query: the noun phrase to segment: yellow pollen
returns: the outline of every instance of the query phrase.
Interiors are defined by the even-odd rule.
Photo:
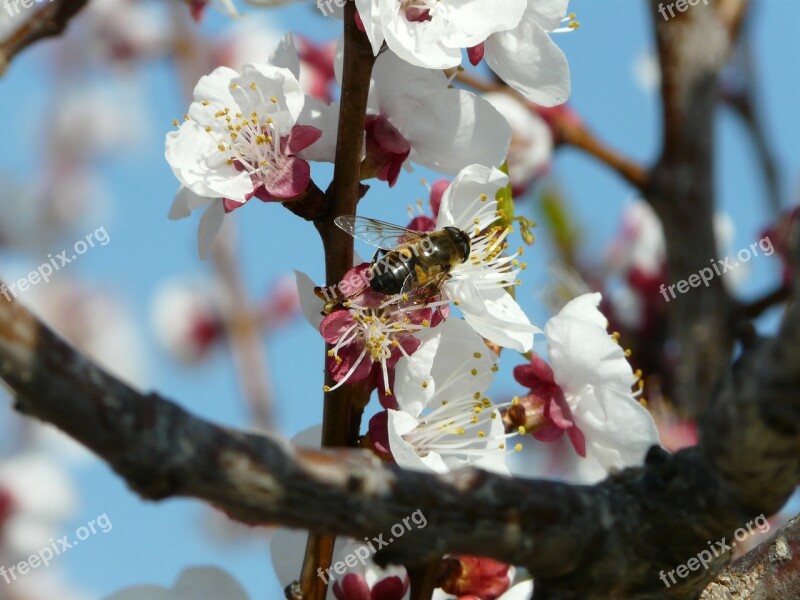
[[[485,438],[486,433],[482,431],[478,431],[477,433],[477,437],[480,438]]]
[[[516,452],[520,452],[522,449],[522,445],[521,443],[517,443],[514,447],[514,451]]]
[[[500,443],[502,444],[499,444],[498,448],[502,450],[506,447],[504,443]]]
[[[422,384],[421,383],[423,389],[426,389],[428,387],[428,383],[427,381],[423,381]]]
[[[477,376],[478,372],[477,369],[472,368],[471,373],[473,376]]]
[[[521,435],[525,435],[526,431],[525,427],[523,426],[519,426],[518,429],[518,433]]]
[[[331,389],[328,385],[324,385],[323,387],[323,391],[326,392],[326,393],[331,391]]]
[[[515,395],[512,399],[512,406],[516,406],[519,405],[519,398],[516,396]]]
[[[225,151],[225,147],[224,144],[219,144],[218,146],[218,150],[223,152]]]
[[[208,106],[209,104],[209,102],[207,101],[202,101],[201,105],[202,104],[204,106]]]
[[[480,392],[475,392],[473,396],[474,399],[476,400],[480,399]]]
[[[391,396],[392,395],[392,391],[390,389],[386,389],[385,391],[385,395],[387,396]]]
[[[173,125],[177,127],[178,125],[179,127],[179,123],[177,119],[173,119]]]
[[[329,349],[331,350],[328,350],[327,354],[329,357],[333,357],[335,354],[334,350],[333,349]]]
[[[580,27],[580,23],[577,21],[573,21],[568,24],[568,26],[569,28],[575,30],[573,29],[577,29]]]
[[[234,83],[230,85],[231,90],[232,89],[236,89],[238,88],[238,84]]]
[[[261,134],[257,136],[256,140],[256,144],[265,144],[267,140],[266,136],[262,134]]]
[[[630,357],[632,353],[630,349],[625,349],[624,353],[625,357]]]
[[[270,99],[271,102],[275,104],[276,104],[278,100],[277,99],[275,96],[272,96]]]
[[[483,203],[484,202],[487,200],[487,195],[485,194],[480,194],[480,199]]]
[[[499,370],[499,368],[496,364],[492,366],[491,369],[492,372],[498,372]]]
[[[255,82],[251,82],[250,84],[250,88],[253,90],[257,89],[256,83]]]
[[[430,325],[430,324],[429,320],[425,319],[422,322],[422,326],[425,327],[429,327]]]

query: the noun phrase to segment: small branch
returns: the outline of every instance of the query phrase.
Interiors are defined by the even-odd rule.
[[[459,70],[454,77],[457,81],[481,93],[504,93],[514,98],[531,111],[543,117],[549,124],[553,132],[556,143],[570,145],[585,152],[616,172],[637,189],[642,190],[648,185],[649,178],[648,171],[644,166],[612,149],[598,138],[583,122],[566,116],[562,111],[546,109],[536,106],[510,87],[503,83],[485,80],[471,72],[464,70]]]
[[[36,12],[19,27],[0,44],[0,75],[4,74],[11,61],[16,55],[29,46],[42,39],[57,36],[64,32],[70,20],[81,11],[89,0],[51,0],[51,2]]]
[[[233,236],[229,235],[223,229],[223,233],[214,245],[212,257],[215,274],[222,291],[227,297],[223,304],[229,311],[223,321],[236,367],[243,396],[247,402],[255,426],[264,431],[274,430],[272,388],[266,351],[261,335],[261,324],[258,313],[250,308],[250,301],[236,260]]]
[[[363,190],[360,180],[360,166],[368,97],[374,57],[367,35],[357,28],[355,16],[356,11],[354,2],[346,2],[344,9],[344,52],[340,107],[333,180],[328,190],[324,212],[317,214],[315,224],[320,235],[325,253],[326,285],[336,285],[353,265],[353,239],[334,224],[335,216],[354,214]],[[324,395],[322,430],[322,447],[357,446],[362,412],[369,400],[370,391],[364,385],[346,385]],[[309,535],[300,582],[304,600],[325,600],[328,585],[316,574],[331,565],[334,542],[334,537]],[[330,374],[326,373],[326,384],[333,386]],[[325,360],[330,346],[326,345]]]
[[[738,316],[743,319],[748,320],[753,320],[772,307],[790,300],[791,290],[788,286],[781,286],[772,291],[760,298],[750,303],[740,305],[738,309]]]

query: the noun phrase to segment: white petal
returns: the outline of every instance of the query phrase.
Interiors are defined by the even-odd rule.
[[[437,230],[447,226],[454,226],[458,222],[464,221],[471,222],[475,209],[475,200],[483,194],[487,196],[489,200],[494,200],[498,191],[508,183],[508,179],[506,175],[497,169],[475,164],[462,169],[444,193],[442,197],[439,214],[437,221]]]
[[[412,445],[405,441],[402,436],[413,430],[418,424],[417,420],[407,413],[388,409],[388,430],[390,449],[393,457],[401,468],[419,471],[431,471],[444,474],[450,470],[439,454],[430,451],[425,457],[421,457],[417,454]]]
[[[565,392],[579,394],[585,386],[604,386],[621,393],[630,393],[635,380],[631,367],[624,354],[624,350],[607,334],[605,327],[605,319],[595,306],[599,299],[599,294],[586,294],[567,304],[559,314],[549,320],[545,326],[545,332],[548,342],[548,352],[555,379]]]
[[[499,9],[497,0],[473,0],[466,2],[459,0],[440,0],[440,3],[450,9],[445,11],[450,22],[440,39],[445,46],[457,48],[467,48],[480,44],[491,34],[497,32],[515,28],[519,23],[526,9],[527,0],[502,0],[502,9]]]
[[[396,365],[394,389],[400,409],[416,417],[426,408],[437,408],[443,400],[473,397],[476,393],[482,395],[491,385],[493,378],[492,368],[498,358],[484,343],[482,338],[462,319],[450,318],[436,327],[422,331],[416,336],[423,341],[410,358],[401,358]],[[421,387],[424,380],[426,387]]]
[[[532,596],[534,584],[533,580],[529,580],[516,584],[499,597],[498,600],[530,600]]]
[[[388,118],[393,122],[403,123],[407,117],[415,117],[419,102],[431,93],[448,89],[449,81],[442,71],[411,65],[390,51],[385,51],[376,60],[373,76],[374,87],[371,92],[375,102],[375,110]]]
[[[275,66],[287,69],[292,73],[295,78],[299,80],[300,76],[300,62],[293,36],[291,32],[288,31],[269,58],[269,63]]]
[[[614,471],[630,466],[641,465],[649,448],[654,445],[659,445],[659,438],[655,423],[649,412],[629,394],[619,393],[602,387],[587,391],[579,400],[572,413],[576,424],[586,438],[587,456],[594,456],[606,471]]]
[[[565,16],[567,12],[569,0],[535,0],[528,3],[527,12],[544,30],[551,31],[561,26],[561,21]]]
[[[189,216],[194,209],[204,206],[216,199],[199,196],[184,186],[181,186],[176,195],[171,206],[167,217],[172,220],[178,220]]]
[[[482,98],[464,90],[444,89],[427,95],[404,116],[403,123],[399,128],[412,147],[411,159],[415,162],[447,174],[454,175],[462,168],[474,164],[498,166],[505,161],[511,138],[511,130],[505,118],[488,102]]]
[[[219,140],[208,133],[193,120],[184,122],[178,131],[172,131],[167,135],[165,145],[165,156],[179,182],[196,194],[203,197],[219,198],[224,197],[243,201],[246,195],[254,189],[249,175],[245,172],[240,172],[232,165],[227,164],[227,158],[218,149]]]
[[[232,576],[225,571],[215,567],[205,567],[203,568],[189,568],[182,573],[174,589],[173,598],[183,600],[204,600],[208,598],[224,598],[228,600],[249,600],[248,595]]]
[[[533,334],[541,331],[531,324],[528,318],[517,303],[508,292],[499,287],[478,289],[472,280],[449,281],[444,285],[450,297],[459,301],[459,307],[466,321],[477,333],[496,344],[522,352],[527,352],[533,347]]]
[[[416,22],[411,22],[401,13],[402,9],[400,2],[382,2],[380,16],[383,27],[383,32],[387,46],[402,59],[414,65],[432,69],[441,69],[459,66],[462,57],[460,48],[447,47],[442,44],[442,36],[446,33],[442,19],[434,19],[430,21]]]
[[[528,13],[515,30],[496,33],[489,37],[485,44],[485,60],[496,74],[531,101],[542,106],[554,106],[564,103],[570,95],[570,74],[568,62],[564,54],[550,38],[548,34]]]
[[[377,57],[384,42],[384,34],[380,19],[379,0],[355,0],[356,7],[364,25],[365,31],[371,44],[373,50],[373,54]]]
[[[213,243],[217,234],[222,226],[225,214],[224,206],[222,200],[217,200],[209,205],[201,218],[198,229],[198,252],[201,259],[205,260],[209,254]]]
[[[306,319],[316,331],[319,331],[320,326],[323,319],[323,310],[325,303],[322,299],[318,297],[314,291],[315,285],[308,275],[302,272],[294,270],[300,303],[302,312]]]
[[[325,162],[334,162],[338,130],[339,104],[335,102],[329,106],[320,100],[309,96],[306,100],[301,114],[298,120],[298,124],[314,126],[322,131],[322,137],[297,155],[306,160]]]
[[[231,91],[241,113],[248,115],[255,110],[262,119],[266,114],[271,116],[282,134],[287,134],[292,125],[296,122],[303,108],[305,97],[299,82],[290,70],[265,64],[244,65],[241,76],[234,78],[231,83],[238,86]],[[250,86],[255,83],[255,90]]]

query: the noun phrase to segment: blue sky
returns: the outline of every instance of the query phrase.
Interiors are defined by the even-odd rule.
[[[247,410],[237,396],[235,375],[230,359],[219,351],[201,369],[176,366],[156,346],[149,315],[152,294],[161,282],[175,275],[204,273],[209,267],[197,259],[195,248],[197,216],[178,222],[167,221],[166,213],[177,185],[163,157],[163,136],[185,109],[172,67],[166,62],[153,62],[143,71],[151,130],[136,151],[118,153],[100,166],[110,190],[109,211],[93,216],[84,231],[105,225],[112,243],[83,257],[70,274],[112,289],[132,311],[146,341],[151,387],[200,415],[228,425],[247,427]],[[115,526],[109,534],[95,537],[64,556],[59,563],[74,581],[99,596],[139,583],[171,584],[184,567],[211,563],[225,568],[241,581],[253,598],[280,598],[280,592],[269,563],[267,535],[226,546],[212,540],[203,525],[207,512],[196,502],[176,499],[157,504],[140,502],[108,468],[95,459],[74,473],[81,495],[81,509],[64,533],[106,512]],[[582,25],[577,32],[556,36],[571,62],[574,107],[599,136],[614,147],[647,163],[658,153],[660,116],[656,92],[643,90],[634,80],[634,62],[652,51],[651,26],[643,2],[574,0],[571,5]],[[800,71],[786,66],[797,55],[792,36],[778,34],[779,24],[800,22],[800,4],[783,0],[759,1],[753,21],[763,104],[769,139],[780,161],[784,204],[795,197],[800,150],[797,111]],[[277,206],[257,203],[235,213],[241,249],[241,265],[252,297],[261,296],[277,278],[297,268],[322,281],[322,250],[313,227]],[[318,334],[302,321],[268,338],[267,347],[276,388],[280,428],[288,437],[321,419],[322,347]],[[0,120],[6,140],[0,167],[24,182],[36,179],[38,140],[32,139],[29,121],[39,118],[51,91],[43,64],[49,43],[19,57],[0,81]],[[573,149],[565,149],[556,156],[552,177],[575,212],[586,238],[585,257],[601,252],[616,229],[621,208],[633,192],[617,175]],[[754,163],[754,153],[740,123],[724,110],[719,115],[717,176],[721,209],[729,213],[737,225],[734,249],[749,246],[769,220],[761,175]],[[406,206],[425,194],[420,178],[436,179],[436,175],[420,169],[404,175],[392,190],[377,182],[360,206],[360,213],[395,222],[405,222]],[[536,246],[525,253],[530,266],[519,298],[535,323],[542,324],[548,315],[537,294],[546,280],[550,258],[546,231],[538,230]],[[318,16],[308,2],[267,13],[278,27],[294,29],[320,41],[337,36],[340,22]],[[744,293],[754,295],[769,288],[779,272],[776,259],[758,258]],[[213,33],[224,26],[226,17],[210,13],[203,29]],[[502,369],[494,389],[511,389],[510,368]],[[319,187],[326,187],[330,171],[323,168],[315,171]],[[532,201],[519,209],[537,217]]]

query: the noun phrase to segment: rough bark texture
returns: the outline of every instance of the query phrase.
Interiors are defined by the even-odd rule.
[[[718,576],[701,594],[700,600],[773,600],[797,598],[800,587],[800,517],[796,517],[786,525],[769,540],[735,561]]]

